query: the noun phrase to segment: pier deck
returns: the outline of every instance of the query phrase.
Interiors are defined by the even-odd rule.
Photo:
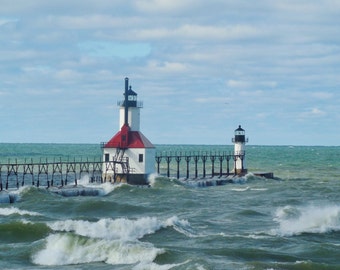
[[[245,155],[245,153],[237,155],[229,153],[225,151],[193,151],[191,152],[162,152],[156,153],[156,158],[157,173],[169,177],[175,177],[178,179],[182,177],[187,179],[192,178],[196,179],[210,177],[219,176],[219,177],[232,175],[236,175],[235,162],[238,158],[243,162]]]
[[[105,177],[108,171],[115,172],[117,166],[122,166],[125,161],[121,160],[110,161],[96,160],[82,160],[64,161],[60,158],[59,160],[54,159],[53,161],[46,160],[34,161],[32,159],[19,162],[16,159],[14,162],[0,163],[0,191],[27,185],[38,186],[43,186],[48,188],[58,186],[64,187],[70,184],[77,186],[79,180],[86,174],[91,182],[103,183],[105,180],[114,183],[116,179],[115,176],[111,177]],[[202,151],[200,152],[157,152],[155,158],[157,173],[168,177],[172,177],[190,179],[198,179],[218,176],[219,177],[232,175],[236,175],[234,167],[231,167],[231,162],[234,166],[236,159],[244,160],[244,154],[240,155],[236,155],[225,152],[212,152]],[[133,171],[128,171],[127,174],[133,173]]]
[[[27,185],[52,187],[55,186],[65,186],[69,184],[77,186],[77,181],[82,178],[82,176],[87,175],[90,182],[103,182],[105,178],[105,171],[114,170],[117,165],[121,165],[122,161],[111,161],[107,162],[92,160],[78,160],[69,161],[55,160],[51,161],[47,160],[38,162],[31,159],[23,162],[19,162],[16,160],[13,162],[9,161],[6,163],[0,163],[0,191]],[[113,177],[111,181],[115,181]]]

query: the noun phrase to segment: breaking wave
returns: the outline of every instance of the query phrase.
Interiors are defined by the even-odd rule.
[[[286,206],[282,208],[277,209],[276,214],[274,221],[279,222],[279,229],[275,230],[274,233],[285,236],[299,235],[303,233],[326,233],[340,230],[340,206],[335,205],[321,206],[314,206],[310,206],[300,207]]]
[[[86,263],[95,262],[104,262],[110,264],[132,264],[140,262],[151,262],[155,259],[157,255],[163,253],[163,250],[154,247],[148,243],[137,242],[129,243],[123,243],[119,240],[113,241],[106,239],[96,239],[83,237],[78,235],[57,233],[50,235],[46,238],[46,243],[45,248],[37,253],[33,257],[33,263],[40,265],[65,265]]]
[[[174,216],[163,221],[153,217],[144,217],[134,220],[123,218],[114,219],[106,218],[94,222],[79,220],[71,220],[52,222],[47,224],[54,232],[45,239],[43,248],[32,256],[33,263],[40,265],[66,265],[96,262],[103,262],[114,265],[119,264],[137,264],[139,270],[144,265],[155,265],[154,261],[158,255],[164,253],[164,250],[153,246],[154,244],[138,241],[146,235],[152,234],[163,228],[172,227],[177,231],[185,230],[190,226],[187,220],[181,220]],[[169,269],[174,266],[169,265],[167,266],[162,266],[162,269]]]
[[[41,214],[36,212],[24,210],[21,210],[15,207],[9,207],[7,208],[0,208],[0,216],[21,215],[20,216],[28,215],[26,216],[41,216]]]

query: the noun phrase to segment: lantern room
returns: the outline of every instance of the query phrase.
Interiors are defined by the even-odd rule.
[[[235,129],[234,136],[235,134],[233,142],[238,142],[242,143],[246,142],[245,135],[245,130],[241,128],[241,126],[240,124],[236,130]]]

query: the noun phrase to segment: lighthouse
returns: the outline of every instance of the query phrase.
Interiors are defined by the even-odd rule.
[[[140,130],[140,110],[143,106],[142,102],[137,100],[137,94],[129,84],[129,79],[125,77],[125,83],[124,100],[118,102],[119,110],[119,130],[108,142],[103,145],[103,161],[104,161],[102,170],[103,174],[103,178],[107,181],[116,182],[121,182],[138,185],[148,184],[147,176],[155,171],[155,147],[143,134]]]
[[[240,175],[238,174],[243,174],[247,173],[246,165],[245,152],[245,145],[247,141],[248,143],[248,138],[245,138],[245,131],[240,124],[236,130],[235,128],[234,137],[233,136],[232,141],[234,144],[234,173]]]

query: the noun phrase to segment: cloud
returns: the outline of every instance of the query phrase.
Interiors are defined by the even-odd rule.
[[[18,123],[25,129],[35,128],[34,134],[41,134],[30,139],[38,141],[44,140],[44,130],[53,129],[52,123],[45,121],[33,127],[27,124],[27,119],[36,117],[41,107],[52,108],[56,106],[71,115],[70,119],[82,119],[84,113],[95,120],[91,139],[105,140],[112,136],[112,129],[108,127],[107,121],[113,122],[118,113],[112,108],[122,96],[124,85],[124,78],[128,76],[140,99],[144,101],[147,119],[141,119],[143,131],[146,135],[150,132],[155,143],[166,136],[170,143],[181,143],[179,134],[170,127],[195,129],[208,123],[218,131],[204,136],[197,132],[197,138],[192,137],[192,143],[225,142],[225,133],[219,131],[221,127],[233,130],[240,123],[256,133],[260,124],[262,130],[276,130],[272,140],[276,143],[285,143],[290,136],[280,136],[293,131],[303,120],[306,127],[318,125],[320,129],[327,129],[339,120],[340,57],[338,27],[340,2],[332,0],[318,1],[261,1],[253,4],[246,1],[218,0],[208,1],[126,0],[82,0],[67,1],[21,0],[3,0],[0,12],[0,80],[2,84],[0,88],[2,115],[18,115]],[[90,138],[80,125],[78,134],[64,139],[71,141]],[[3,140],[19,137],[9,128]],[[54,116],[61,125],[63,118],[58,110]],[[252,141],[262,140],[261,136],[253,134]],[[65,130],[76,125],[68,122]],[[4,117],[4,126],[12,124]],[[334,136],[329,142],[337,143],[338,139]],[[25,115],[26,120],[21,121],[20,115]],[[62,135],[51,140],[59,140]],[[71,107],[70,100],[75,100]]]
[[[147,67],[151,72],[172,73],[178,73],[186,71],[187,68],[186,67],[184,64],[176,62],[169,62],[167,61],[163,62],[153,61],[149,61]]]
[[[166,0],[140,0],[134,2],[137,9],[138,9],[143,12],[152,13],[158,13],[162,14],[167,13],[167,14],[177,12],[183,12],[183,10],[187,10],[191,8],[197,4],[197,1],[189,0],[185,1],[177,0],[168,1]]]
[[[145,57],[150,53],[151,49],[150,45],[146,43],[117,43],[113,42],[93,41],[86,41],[79,44],[78,45],[81,51],[91,56],[98,57],[121,57],[125,58],[140,57]]]
[[[320,108],[314,107],[316,108],[312,108],[304,112],[300,113],[299,118],[301,120],[305,120],[311,118],[320,118],[325,116],[328,114],[324,111],[319,109]]]
[[[231,40],[255,38],[259,38],[262,34],[260,29],[257,29],[249,25],[229,25],[225,26],[209,25],[185,24],[175,28],[163,28],[155,27],[139,30],[135,34],[141,39],[160,39],[158,38],[175,39],[180,38],[181,42],[189,40],[193,41],[196,40],[202,40],[209,43],[216,41]]]

